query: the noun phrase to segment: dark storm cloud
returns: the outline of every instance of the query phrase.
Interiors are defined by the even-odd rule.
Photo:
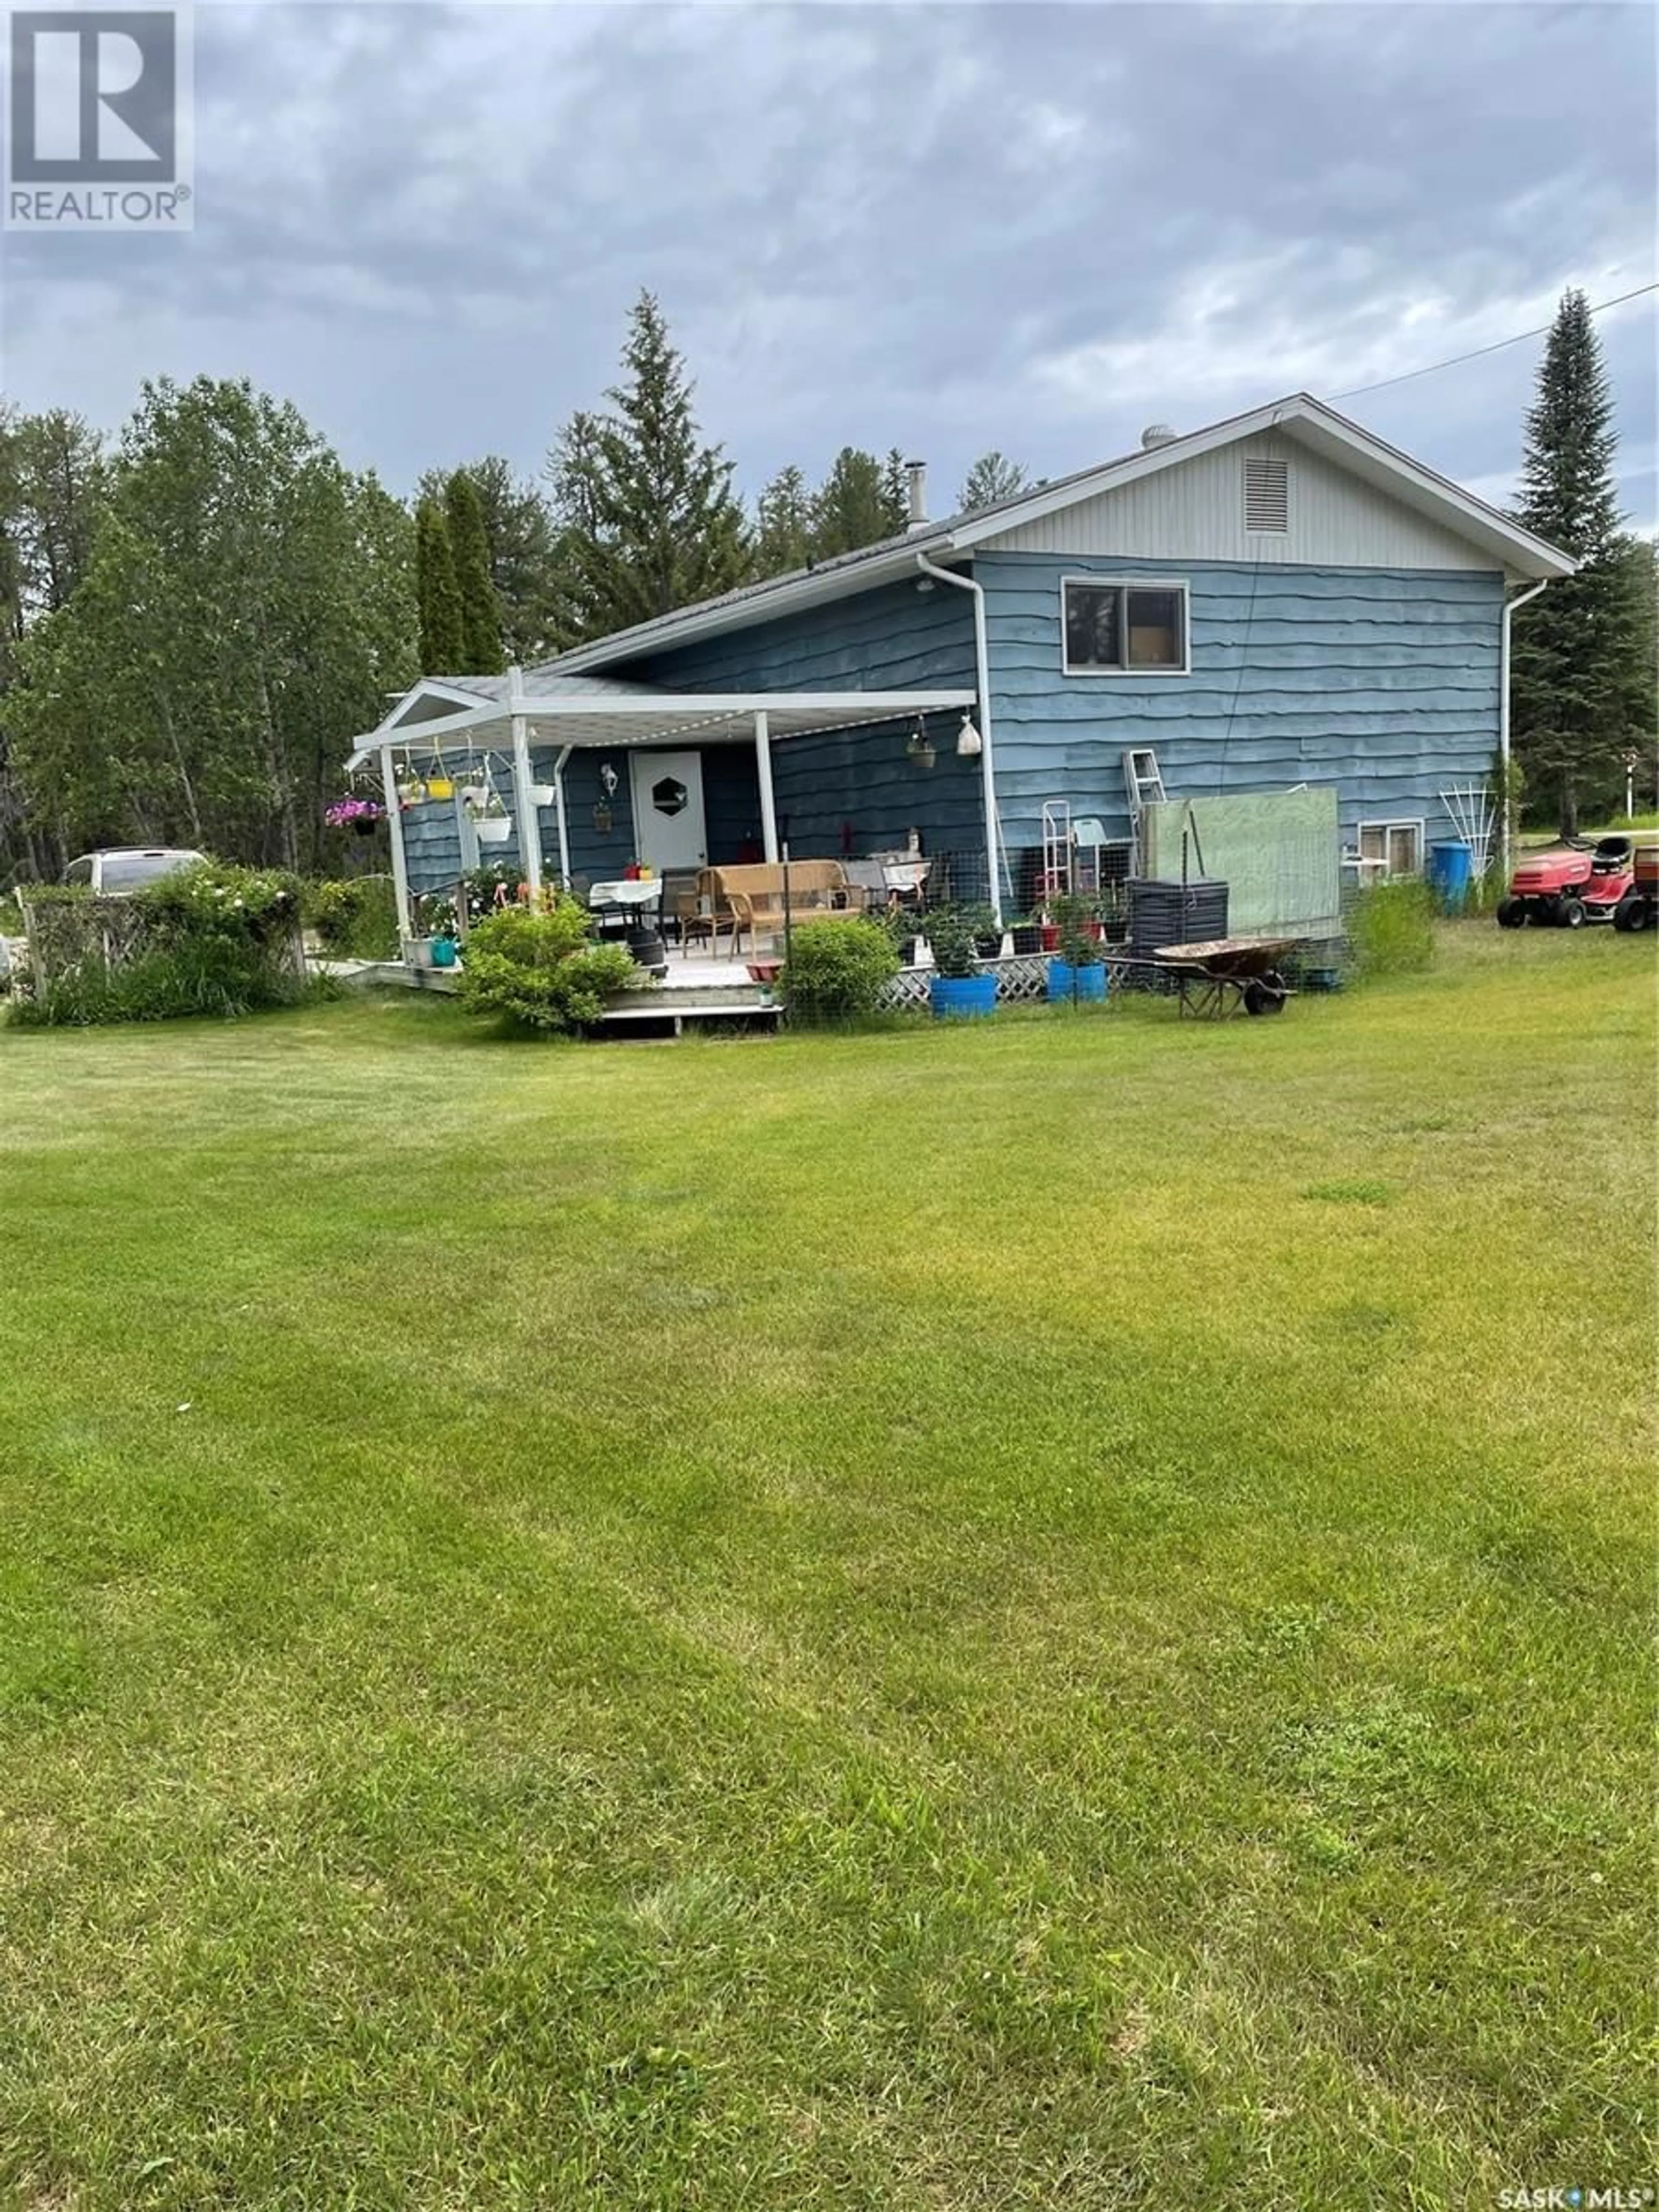
[[[1153,416],[1190,425],[1301,385],[1330,395],[1546,320],[1565,283],[1618,293],[1651,274],[1655,166],[1652,15],[1626,7],[1030,7],[579,9],[278,6],[198,10],[198,228],[191,240],[9,239],[5,259],[7,386],[30,405],[60,399],[113,422],[143,373],[245,372],[294,398],[346,453],[405,486],[422,465],[495,447],[533,469],[558,422],[610,377],[627,304],[641,283],[658,289],[696,374],[703,416],[752,485],[787,458],[818,471],[844,440],[926,451],[947,494],[975,451],[996,443],[1049,473],[1122,449]],[[1437,465],[1500,492],[1513,465],[1535,348],[1353,401],[1354,412]],[[1653,456],[1651,319],[1639,307],[1603,325],[1621,402],[1627,470]]]

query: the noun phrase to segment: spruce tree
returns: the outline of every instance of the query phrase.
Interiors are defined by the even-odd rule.
[[[1515,617],[1512,714],[1513,750],[1526,787],[1540,805],[1553,805],[1563,836],[1577,835],[1581,801],[1604,806],[1622,786],[1622,754],[1641,734],[1632,727],[1632,700],[1652,702],[1652,672],[1641,670],[1642,627],[1627,538],[1622,538],[1613,467],[1616,442],[1612,398],[1587,301],[1580,290],[1565,293],[1547,342],[1533,404],[1528,413],[1519,519],[1527,528],[1573,556],[1581,564],[1573,577],[1558,580]]]
[[[476,483],[467,471],[460,469],[451,474],[445,486],[445,512],[460,617],[463,659],[453,673],[495,674],[503,668],[501,613],[491,574],[490,552],[483,506]]]
[[[849,447],[842,447],[812,501],[812,554],[820,561],[850,552],[896,534],[906,526],[902,518],[895,524],[890,502],[890,489],[884,480],[883,465],[873,453]]]
[[[1029,482],[1024,466],[1006,458],[1000,450],[993,449],[978,458],[972,465],[958,495],[958,512],[974,512],[1011,497],[1026,489]]]
[[[467,673],[462,665],[465,647],[461,605],[444,507],[433,498],[421,500],[416,512],[416,574],[421,670],[428,677]]]
[[[907,529],[909,520],[908,465],[901,449],[896,447],[890,449],[883,464],[882,480],[884,509],[888,535],[899,535]]]
[[[632,311],[623,359],[624,381],[606,392],[611,412],[575,416],[549,457],[549,471],[560,523],[560,622],[567,642],[600,636],[730,589],[751,574],[752,552],[741,507],[731,488],[732,466],[719,447],[702,443],[692,409],[693,388],[654,296],[643,291]]]
[[[801,469],[790,464],[778,472],[763,489],[757,503],[757,573],[763,577],[776,576],[805,567],[811,557],[811,501]]]

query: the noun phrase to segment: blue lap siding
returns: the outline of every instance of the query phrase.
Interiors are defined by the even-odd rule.
[[[1060,798],[1119,837],[1129,833],[1121,757],[1127,747],[1154,748],[1170,796],[1236,795],[1311,783],[1336,785],[1343,841],[1352,846],[1360,821],[1423,820],[1428,839],[1451,832],[1439,793],[1488,777],[1498,738],[1502,575],[1496,570],[1344,568],[989,552],[978,555],[972,573],[985,589],[999,805],[1010,850],[1037,843],[1042,801]],[[972,602],[966,593],[903,580],[610,670],[676,692],[975,689]],[[932,721],[937,765],[924,770],[906,753],[908,719],[773,742],[774,779],[780,830],[797,857],[842,856],[901,844],[914,828],[929,853],[983,855],[980,762],[956,757],[954,714]],[[1069,675],[1064,671],[1060,582],[1066,574],[1183,580],[1189,587],[1189,675]],[[576,751],[565,772],[572,869],[590,878],[617,873],[634,854],[627,750]],[[759,843],[758,793],[752,751],[743,744],[702,749],[710,860],[732,860]],[[417,890],[446,887],[459,870],[461,846],[455,807],[447,801],[405,815],[411,882]],[[618,772],[608,831],[595,825],[602,760]],[[557,834],[550,809],[540,822],[544,855],[556,866]],[[537,775],[550,781],[552,752],[537,749]],[[518,860],[517,843],[483,857]]]
[[[986,589],[1000,805],[1010,846],[1036,842],[1042,800],[1066,798],[1077,815],[1099,815],[1114,836],[1129,832],[1121,756],[1127,747],[1154,747],[1170,796],[1279,791],[1300,783],[1335,783],[1345,842],[1361,820],[1424,818],[1429,837],[1449,832],[1440,790],[1488,776],[1498,743],[1502,577],[1498,572],[1342,569],[1007,554],[981,556],[974,571]],[[1060,603],[1062,576],[1114,574],[1186,580],[1189,586],[1190,675],[1068,676],[1064,672]]]
[[[968,595],[941,586],[923,592],[907,580],[748,629],[708,640],[611,672],[677,691],[920,690],[973,690],[975,661],[972,606]],[[921,769],[905,753],[910,722],[891,721],[835,732],[775,740],[772,751],[779,830],[796,857],[837,857],[903,844],[908,829],[917,828],[928,852],[981,852],[984,842],[978,763],[957,758],[954,748],[957,716],[938,716],[929,726],[938,756],[933,770]],[[705,780],[715,754],[705,753]]]

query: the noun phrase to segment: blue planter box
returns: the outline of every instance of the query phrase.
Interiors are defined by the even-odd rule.
[[[994,1012],[998,980],[994,973],[962,978],[933,977],[929,985],[931,1010],[936,1018],[983,1018]]]
[[[1092,963],[1074,968],[1061,959],[1051,958],[1048,967],[1048,997],[1051,1002],[1103,1001],[1108,995],[1107,969],[1103,963]]]

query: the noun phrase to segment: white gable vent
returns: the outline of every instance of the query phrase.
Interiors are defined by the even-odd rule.
[[[1283,458],[1247,457],[1244,462],[1244,527],[1247,533],[1285,533],[1288,530],[1288,464]]]

